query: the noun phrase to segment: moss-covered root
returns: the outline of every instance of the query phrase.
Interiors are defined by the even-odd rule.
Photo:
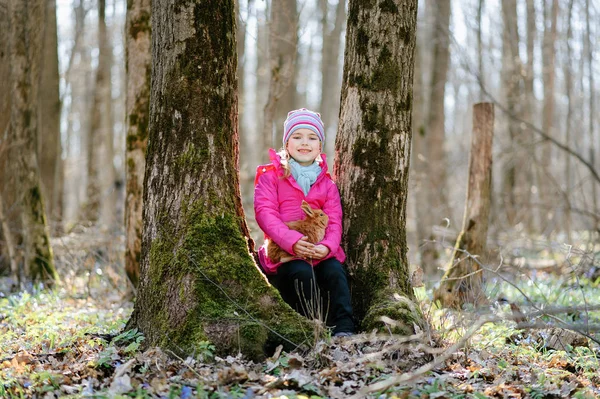
[[[403,335],[411,335],[415,333],[415,326],[425,331],[426,321],[417,305],[407,297],[401,296],[391,288],[387,288],[377,295],[377,296],[365,317],[362,324],[364,331],[370,331],[375,330],[388,332],[390,328],[393,333]],[[381,319],[385,317],[391,319],[394,323],[386,323]]]

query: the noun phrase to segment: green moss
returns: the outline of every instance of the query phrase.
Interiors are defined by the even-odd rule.
[[[365,331],[370,331],[374,329],[387,332],[389,327],[395,334],[406,335],[411,335],[415,333],[414,324],[423,330],[426,322],[418,307],[408,298],[402,296],[402,292],[398,292],[392,288],[388,288],[380,293],[373,302],[374,304],[369,310],[363,320],[363,327]],[[382,316],[392,319],[396,323],[392,326],[388,326],[381,320]]]
[[[397,6],[396,5],[393,0],[384,0],[379,3],[379,7],[382,12],[394,14],[398,14],[399,11]]]
[[[356,44],[356,51],[358,55],[364,58],[368,66],[368,55],[369,37],[364,29],[361,27],[357,29]]]
[[[156,288],[153,295],[160,299],[160,303],[166,303],[169,296],[164,281],[178,281],[176,296],[183,306],[193,305],[178,329],[170,325],[166,305],[152,311],[156,316],[154,324],[159,325],[165,336],[159,345],[190,354],[200,340],[212,340],[222,355],[241,348],[243,353],[252,358],[261,357],[269,341],[281,343],[282,338],[266,330],[266,324],[290,341],[300,343],[306,337],[299,331],[310,330],[309,323],[283,303],[280,298],[272,301],[271,305],[257,302],[257,298],[278,297],[272,287],[268,286],[260,276],[248,252],[246,243],[240,232],[240,221],[237,217],[210,213],[202,200],[188,203],[180,219],[188,224],[181,227],[178,240],[179,246],[175,247],[170,239],[155,239],[151,247],[151,268],[152,286]],[[193,276],[192,292],[188,293],[184,288],[183,279]],[[174,237],[167,224],[167,236]],[[214,195],[213,201],[224,201]],[[258,323],[264,321],[265,325]]]

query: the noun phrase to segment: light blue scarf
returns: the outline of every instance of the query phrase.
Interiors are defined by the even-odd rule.
[[[296,161],[292,158],[289,159],[289,164],[291,168],[291,173],[294,178],[303,191],[306,197],[311,187],[315,182],[317,178],[321,172],[321,167],[316,161],[312,164],[308,166],[302,166]]]

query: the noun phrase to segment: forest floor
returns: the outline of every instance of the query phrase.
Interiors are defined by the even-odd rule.
[[[431,302],[431,289],[416,288],[418,304],[430,323],[432,329],[408,338],[386,334],[360,334],[346,338],[330,338],[313,344],[309,353],[277,353],[263,362],[255,363],[239,356],[217,357],[210,342],[202,343],[203,352],[184,360],[154,347],[143,351],[143,336],[135,331],[122,331],[133,306],[128,294],[122,264],[123,237],[79,234],[53,241],[62,283],[53,290],[10,293],[11,279],[0,277],[0,398],[54,397],[139,398],[363,398],[600,398],[600,311],[600,282],[584,277],[591,267],[600,267],[600,260],[585,261],[585,253],[541,253],[546,258],[558,262],[558,267],[513,267],[506,266],[503,273],[491,274],[485,279],[490,298],[504,297],[504,301],[495,301],[483,311],[452,311],[437,309]]]

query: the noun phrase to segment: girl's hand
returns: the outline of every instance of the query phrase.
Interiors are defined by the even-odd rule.
[[[313,258],[318,260],[323,259],[329,255],[330,251],[328,247],[324,245],[320,244],[315,246],[314,247],[312,257]]]
[[[293,245],[293,250],[296,256],[306,259],[313,257],[313,253],[315,246],[307,240],[309,238],[305,236],[298,241]]]

